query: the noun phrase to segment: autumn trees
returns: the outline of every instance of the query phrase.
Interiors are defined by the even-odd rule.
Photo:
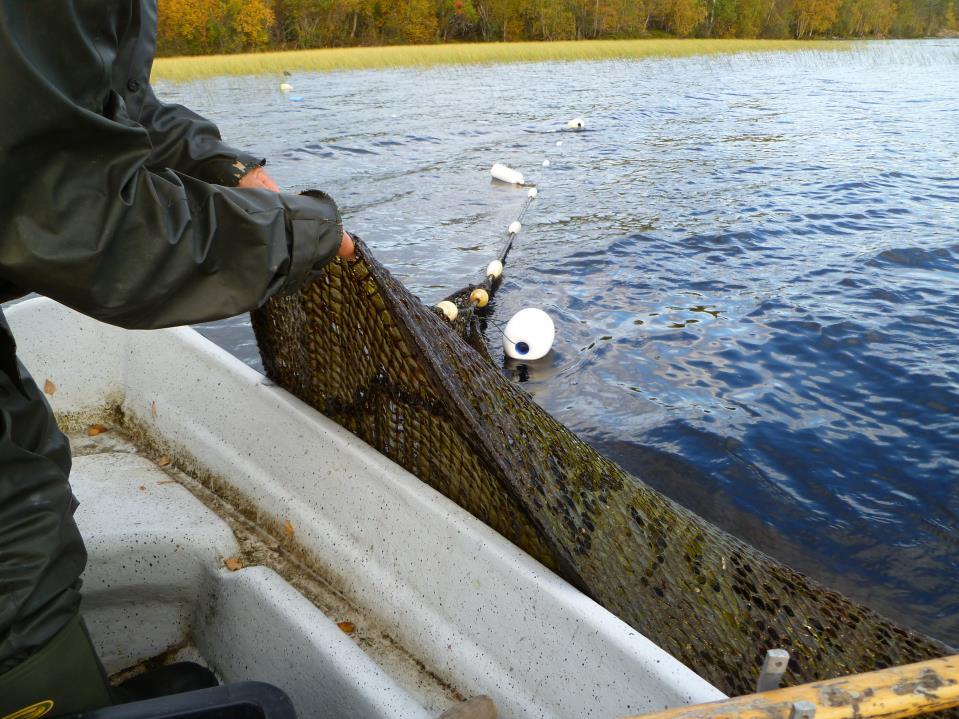
[[[160,49],[164,54],[194,54],[227,53],[267,48],[271,43],[274,18],[271,0],[157,0],[160,19],[157,42]]]
[[[958,30],[959,0],[160,0],[159,51],[164,54],[222,53],[273,48],[299,48],[468,41],[550,40],[639,37],[658,34],[705,37],[840,37],[924,36],[946,29]]]

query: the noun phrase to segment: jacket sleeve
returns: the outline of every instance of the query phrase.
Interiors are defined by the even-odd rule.
[[[0,278],[13,285],[44,294],[91,316],[123,327],[148,328],[198,322],[233,315],[260,305],[273,294],[297,289],[337,252],[343,230],[335,203],[323,193],[295,196],[212,185],[186,174],[153,166],[153,146],[149,131],[128,117],[123,100],[110,86],[109,47],[102,44],[116,32],[110,25],[108,3],[0,0],[0,143],[0,159],[4,180],[0,193]]]
[[[160,170],[169,168],[211,183],[234,187],[246,173],[257,167],[265,164],[265,160],[231,147],[222,141],[219,131],[215,124],[181,105],[162,103],[155,95],[151,86],[148,82],[141,91],[143,95],[138,121],[148,131],[153,148],[147,164],[150,168]]]
[[[155,170],[171,169],[214,184],[235,186],[248,171],[265,164],[265,160],[225,144],[216,125],[193,111],[180,105],[161,102],[154,93],[150,80],[156,47],[157,17],[157,0],[135,0],[131,5],[131,16],[120,43],[120,55],[129,59],[129,65],[120,62],[111,74],[114,89],[120,93],[130,115],[148,131],[153,148],[147,166]]]

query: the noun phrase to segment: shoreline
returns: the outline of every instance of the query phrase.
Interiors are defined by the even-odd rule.
[[[152,80],[184,82],[226,75],[280,74],[284,71],[325,72],[366,69],[557,61],[602,60],[687,57],[709,55],[772,52],[821,51],[847,51],[854,41],[846,40],[658,39],[556,41],[550,42],[467,43],[343,48],[328,48],[220,55],[159,57],[153,65]]]

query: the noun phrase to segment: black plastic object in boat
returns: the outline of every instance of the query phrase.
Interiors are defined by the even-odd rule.
[[[178,694],[166,697],[130,703],[72,715],[64,719],[296,719],[297,715],[290,700],[284,692],[269,684],[258,682],[241,682]]]

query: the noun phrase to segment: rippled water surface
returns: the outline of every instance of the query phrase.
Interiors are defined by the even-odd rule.
[[[541,193],[514,248],[494,313],[503,322],[524,305],[544,306],[558,324],[555,352],[526,372],[504,365],[558,419],[652,485],[788,563],[915,628],[959,644],[959,41],[919,41],[860,46],[847,52],[294,75],[296,101],[277,92],[278,78],[231,78],[158,88],[165,99],[180,101],[216,120],[229,141],[269,157],[269,169],[283,187],[327,189],[340,202],[348,227],[364,236],[381,260],[430,303],[480,275],[525,199],[523,191],[491,184],[487,170],[497,161],[510,163],[538,184]],[[253,366],[259,362],[247,320],[238,318],[202,330]],[[576,135],[558,131],[566,119],[583,116],[589,129]]]

